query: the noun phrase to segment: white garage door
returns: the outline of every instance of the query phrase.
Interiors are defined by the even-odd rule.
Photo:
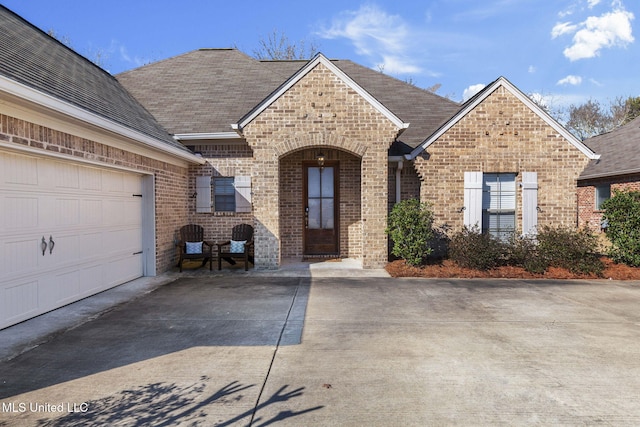
[[[142,276],[142,179],[140,175],[123,171],[98,168],[57,160],[0,152],[0,329],[136,278]]]

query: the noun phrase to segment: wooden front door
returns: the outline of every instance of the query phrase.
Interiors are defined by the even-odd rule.
[[[315,163],[304,164],[304,215],[305,219],[304,242],[304,255],[339,255],[338,238],[338,205],[338,162],[327,162],[322,168]]]

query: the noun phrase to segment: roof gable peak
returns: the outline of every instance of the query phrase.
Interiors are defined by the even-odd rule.
[[[321,64],[327,68],[348,86],[355,91],[400,129],[406,129],[410,124],[404,122],[374,97],[352,79],[343,71],[334,64],[325,56],[319,52],[279,87],[260,103],[236,123],[231,125],[233,129],[239,132],[254,119],[272,104],[276,100],[316,67],[317,65]]]

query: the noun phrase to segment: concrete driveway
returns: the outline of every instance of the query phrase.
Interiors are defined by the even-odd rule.
[[[435,280],[370,277],[288,277],[251,275],[190,277],[174,281],[67,331],[49,337],[48,341],[0,363],[0,426],[135,425],[254,425],[384,426],[465,425],[640,425],[640,284],[608,281]],[[12,332],[0,330],[0,339]]]

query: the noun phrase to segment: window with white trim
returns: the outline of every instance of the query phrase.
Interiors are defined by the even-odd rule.
[[[511,237],[515,231],[516,225],[516,173],[483,173],[482,200],[482,231],[487,232],[496,237],[505,240]]]

